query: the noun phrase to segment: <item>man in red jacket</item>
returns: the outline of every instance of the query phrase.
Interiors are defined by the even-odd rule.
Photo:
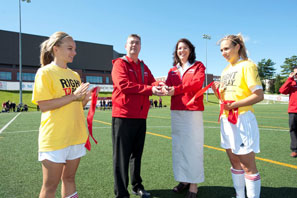
[[[291,141],[291,145],[290,147],[292,151],[291,156],[292,157],[296,158],[297,156],[297,82],[297,67],[294,67],[292,73],[290,73],[289,77],[285,83],[283,84],[279,90],[280,93],[285,94],[289,94],[289,104],[288,108],[289,118],[289,122]]]
[[[148,67],[141,61],[138,58],[141,47],[141,39],[137,34],[133,34],[128,37],[125,47],[128,54],[124,57],[113,60],[112,78],[113,82],[112,105],[113,103],[112,114],[112,132],[113,154],[114,188],[116,198],[128,198],[129,196],[127,189],[129,181],[128,173],[129,165],[130,163],[130,170],[132,189],[133,193],[143,198],[149,198],[151,194],[144,190],[144,186],[142,184],[142,179],[140,175],[141,163],[146,131],[146,119],[150,105],[149,98],[152,94],[157,95],[163,95],[161,90]]]

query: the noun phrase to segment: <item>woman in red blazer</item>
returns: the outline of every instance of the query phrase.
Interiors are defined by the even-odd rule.
[[[179,182],[179,184],[173,188],[173,191],[178,193],[186,189],[190,189],[185,198],[196,198],[197,192],[197,184],[204,181],[203,151],[204,137],[203,117],[202,112],[204,110],[203,99],[203,95],[199,97],[191,107],[187,107],[186,105],[194,96],[196,92],[202,89],[205,76],[205,67],[201,62],[196,61],[195,48],[189,40],[183,38],[177,42],[174,53],[174,66],[169,70],[166,82],[168,89],[168,95],[171,95],[171,114],[172,136],[172,148],[173,168],[175,180]]]

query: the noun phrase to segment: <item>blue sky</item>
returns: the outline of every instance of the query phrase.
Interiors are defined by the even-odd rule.
[[[246,45],[251,59],[256,63],[265,58],[270,58],[275,64],[278,74],[285,59],[297,54],[297,0],[250,0],[246,1],[242,0],[186,0],[182,1],[172,0],[128,0],[122,1],[114,0],[110,1],[94,0],[31,0],[31,3],[22,2],[22,32],[36,35],[49,36],[56,31],[64,31],[73,36],[75,40],[97,43],[113,45],[115,50],[121,53],[125,53],[124,45],[129,34],[136,33],[142,37],[142,48],[140,56],[150,68],[155,77],[166,76],[172,64],[172,55],[176,42],[181,38],[188,38],[196,47],[196,58],[206,64],[206,40],[202,39],[202,34],[209,34],[212,39],[207,41],[207,72],[215,75],[219,75],[227,63],[221,55],[216,42],[225,35],[242,33],[246,40]],[[18,0],[2,0],[0,10],[0,29],[19,32]]]

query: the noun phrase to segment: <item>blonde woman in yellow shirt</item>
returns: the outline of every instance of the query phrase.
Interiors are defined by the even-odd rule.
[[[244,42],[241,35],[230,35],[223,38],[219,41],[220,45],[220,49],[223,56],[230,64],[223,70],[220,82],[215,82],[212,87],[217,96],[220,100],[221,104],[221,114],[220,118],[221,126],[221,146],[225,149],[231,164],[231,172],[234,186],[237,198],[245,198],[245,186],[246,188],[248,198],[260,198],[261,179],[256,166],[255,157],[255,153],[260,153],[259,140],[259,130],[252,105],[260,101],[264,98],[262,85],[258,74],[257,67],[253,62],[248,59]]]
[[[43,182],[39,198],[54,198],[57,186],[62,180],[61,191],[62,198],[78,198],[75,183],[75,175],[80,162],[80,158],[86,154],[84,145],[87,139],[87,133],[83,108],[90,99],[91,93],[88,89],[90,83],[82,83],[79,74],[68,68],[66,63],[71,63],[76,54],[76,46],[73,38],[66,33],[62,32],[56,32],[47,40],[41,44],[41,53],[40,57],[41,67],[36,74],[32,98],[32,102],[39,105],[41,111],[42,111],[40,128],[39,129],[39,153],[38,160],[42,162]]]

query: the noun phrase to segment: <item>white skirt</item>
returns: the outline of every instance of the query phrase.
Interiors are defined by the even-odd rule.
[[[172,137],[172,150],[173,168],[174,176],[175,180],[179,182],[196,183],[200,183],[204,181],[203,151],[204,138],[203,115],[202,111],[188,111],[172,110],[171,113]]]

